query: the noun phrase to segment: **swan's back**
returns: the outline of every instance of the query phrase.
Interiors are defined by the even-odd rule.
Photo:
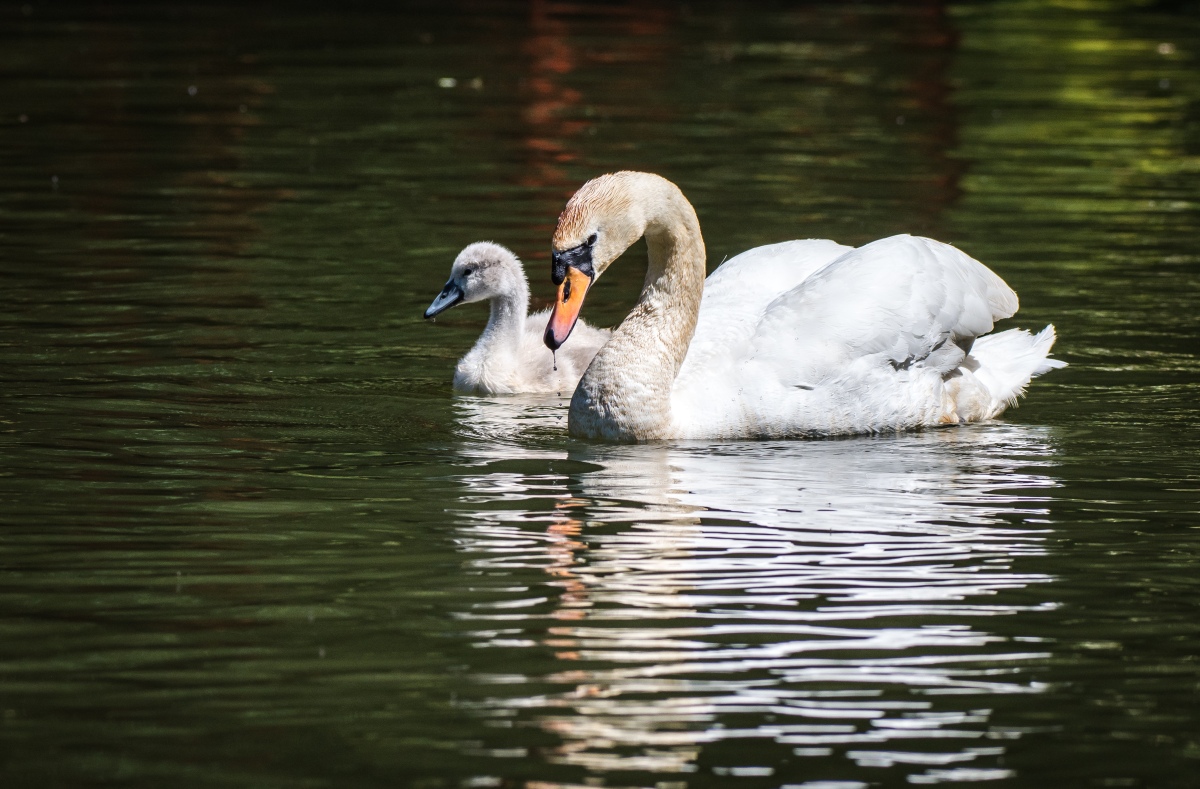
[[[853,248],[828,240],[796,240],[757,247],[742,253],[721,264],[706,280],[695,333],[675,383],[676,391],[708,379],[722,369],[731,375],[750,351],[748,343],[758,330],[767,307],[781,294],[794,289],[814,273]]]
[[[882,239],[848,252],[805,279],[801,285],[781,295],[767,307],[755,338],[760,346],[783,341],[803,352],[803,362],[798,368],[784,355],[774,359],[792,370],[790,384],[816,384],[852,360],[867,357],[910,367],[919,361],[930,359],[925,366],[937,365],[940,372],[948,372],[963,357],[949,345],[969,346],[972,339],[991,330],[995,320],[1011,316],[1019,308],[1016,294],[992,271],[952,246],[928,239],[903,235]]]
[[[972,373],[967,355],[975,338],[991,330],[996,320],[1012,315],[1018,307],[1017,296],[996,274],[952,246],[927,239],[903,235],[877,241],[858,249],[808,246],[794,251],[814,253],[796,263],[806,274],[795,287],[776,293],[758,310],[764,294],[739,296],[756,285],[730,273],[709,277],[715,286],[710,302],[725,306],[717,311],[734,316],[735,330],[720,326],[719,314],[706,321],[707,294],[693,345],[703,353],[686,356],[671,399],[676,423],[693,435],[774,436],[870,432],[991,416],[983,402],[991,397],[984,383],[971,378],[948,387],[947,380]],[[967,405],[979,398],[978,414],[960,415],[955,408],[960,394]],[[818,266],[811,265],[823,253],[841,252]]]

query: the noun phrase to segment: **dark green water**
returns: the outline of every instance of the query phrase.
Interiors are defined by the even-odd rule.
[[[488,787],[850,787],[924,785],[1187,787],[1200,785],[1200,17],[1194,4],[1019,3],[868,5],[438,3],[403,11],[33,4],[0,6],[0,776],[3,786]],[[463,244],[490,237],[526,257],[536,299],[548,299],[547,243],[562,203],[587,178],[614,168],[650,169],[676,180],[697,206],[713,264],[747,247],[799,236],[858,243],[904,230],[949,240],[996,269],[1023,298],[1016,326],[1057,325],[1066,369],[1043,378],[1002,422],[884,439],[634,447],[591,446],[564,438],[562,401],[453,397],[451,369],[484,323],[484,309],[461,308],[428,325],[419,318]],[[633,301],[641,276],[629,263],[589,296],[588,319],[610,326]]]

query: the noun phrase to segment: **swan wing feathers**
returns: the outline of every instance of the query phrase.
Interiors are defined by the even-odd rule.
[[[756,332],[767,308],[776,298],[800,285],[806,278],[853,248],[827,240],[797,240],[756,247],[732,258],[720,265],[706,280],[695,332],[677,379],[676,388],[687,387],[691,378],[704,379],[728,372],[731,365],[741,359],[739,352]]]
[[[950,245],[928,239],[903,235],[882,239],[846,253],[767,305],[753,341],[759,354],[782,342],[793,345],[794,351],[777,357],[808,385],[838,374],[844,365],[856,359],[870,356],[897,369],[919,364],[946,372],[956,367],[975,338],[991,330],[996,320],[1013,315],[1019,304],[1015,293],[991,270]]]
[[[950,245],[901,234],[842,253],[767,302],[755,318],[738,314],[740,323],[753,322],[753,331],[720,331],[705,324],[706,294],[696,334],[707,331],[705,355],[685,358],[672,399],[679,417],[709,424],[709,430],[778,435],[861,431],[864,427],[929,423],[942,404],[929,387],[962,363],[975,338],[991,330],[995,320],[1013,315],[1019,306],[1016,295],[994,272]],[[754,289],[754,283],[739,282],[739,289]]]

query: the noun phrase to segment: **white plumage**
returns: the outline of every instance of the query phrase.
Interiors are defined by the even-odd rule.
[[[1065,364],[1046,357],[1055,338],[1052,326],[1035,337],[1020,329],[984,337],[995,321],[1013,315],[1019,304],[1015,293],[994,273],[954,247],[928,239],[900,234],[854,249],[823,240],[789,242],[751,249],[722,264],[706,281],[695,333],[672,389],[672,420],[676,437],[832,435],[902,429],[927,425],[976,421],[995,417],[1020,396],[1031,377]]]

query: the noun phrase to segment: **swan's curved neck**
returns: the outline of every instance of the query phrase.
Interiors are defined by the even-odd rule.
[[[638,302],[592,362],[573,396],[570,412],[570,432],[577,436],[618,441],[647,441],[668,438],[671,424],[671,393],[674,380],[685,357],[696,326],[705,280],[705,248],[695,210],[675,185],[657,177],[636,190],[633,196],[644,210],[648,260],[646,280]]]

